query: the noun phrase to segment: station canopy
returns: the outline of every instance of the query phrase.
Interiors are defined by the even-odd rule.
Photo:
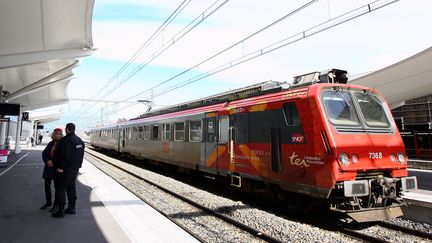
[[[360,85],[374,88],[378,90],[383,94],[391,108],[396,108],[404,104],[404,101],[432,94],[432,47],[431,47],[423,51],[399,62],[382,69],[356,79],[349,81],[350,84]]]
[[[91,28],[94,0],[82,0],[78,1],[64,0],[15,0],[11,1],[0,0],[0,84],[3,94],[4,102],[21,104],[21,111],[26,111],[61,104],[68,102],[67,91],[68,84],[73,77],[73,68],[79,65],[81,58],[92,54],[93,46]]]

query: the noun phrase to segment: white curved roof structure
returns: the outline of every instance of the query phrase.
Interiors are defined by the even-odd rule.
[[[376,89],[383,93],[389,105],[392,109],[402,105],[407,100],[432,94],[432,46],[430,48],[392,65],[372,73],[350,81],[350,83],[371,87]]]
[[[92,54],[93,46],[91,28],[94,0],[71,1],[67,0],[0,0],[0,85],[5,94],[2,98],[5,102],[14,103],[20,103],[22,111],[30,110],[64,103],[68,100],[66,91],[70,80],[73,76],[72,69],[78,65],[81,58]]]

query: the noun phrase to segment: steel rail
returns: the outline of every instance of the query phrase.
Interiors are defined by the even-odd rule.
[[[375,243],[389,243],[392,241],[387,241],[379,238],[362,233],[358,231],[346,228],[341,228],[343,229],[338,229],[334,230],[337,231],[341,233],[349,236],[366,242]]]
[[[201,237],[194,233],[190,230],[182,225],[174,219],[169,215],[160,210],[153,204],[138,194],[131,190],[129,190],[129,191],[147,204],[165,217],[184,230],[189,234],[199,241],[201,242],[205,242],[205,240],[201,238]],[[120,184],[123,185],[123,183],[119,180],[113,177],[103,170],[97,165],[96,164],[89,161],[91,163],[101,171],[108,176],[113,179]],[[95,159],[102,160],[108,163],[117,168],[119,168],[118,167],[107,161],[101,158],[96,155],[92,154],[87,151],[85,151],[87,154],[95,158]]]
[[[379,226],[393,230],[399,231],[407,234],[423,238],[428,239],[432,239],[432,234],[416,230],[411,228],[400,226],[395,224],[382,221],[381,221],[376,224],[379,225]]]
[[[143,177],[118,166],[107,160],[96,155],[86,151],[86,153],[102,161],[103,161],[120,170],[155,187],[174,197],[179,199],[191,205],[224,221],[242,230],[247,232],[253,236],[264,240],[268,242],[276,242],[280,243],[282,241],[275,238],[261,231],[251,227],[247,225],[237,221],[229,217],[215,211],[196,202],[166,188]],[[165,216],[169,218],[166,214],[162,214]],[[174,222],[172,218],[169,219]],[[141,200],[142,198],[137,195]],[[183,229],[185,228],[181,226]]]

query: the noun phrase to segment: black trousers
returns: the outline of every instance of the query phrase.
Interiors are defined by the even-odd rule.
[[[78,173],[78,169],[74,170],[69,170],[65,171],[62,173],[57,173],[57,177],[55,180],[55,202],[58,203],[58,204],[60,208],[64,208],[66,204],[66,192],[67,194],[68,202],[69,206],[75,206],[75,203],[77,199],[76,192],[76,180]]]
[[[51,181],[54,179],[49,178],[51,179],[44,179],[45,192],[46,202],[48,203],[52,203],[51,185]]]

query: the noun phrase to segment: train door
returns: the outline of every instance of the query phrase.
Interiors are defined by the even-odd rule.
[[[205,155],[206,165],[205,165],[207,169],[208,170],[216,172],[217,170],[217,143],[216,134],[217,136],[216,129],[216,121],[217,123],[216,117],[208,117],[210,118],[206,118],[206,122],[203,124],[206,124],[205,133]]]
[[[218,120],[218,133],[217,146],[217,150],[216,154],[213,155],[215,156],[208,157],[211,161],[215,160],[217,164],[216,165],[217,170],[221,174],[226,174],[227,172],[230,168],[230,157],[231,159],[230,146],[231,146],[229,136],[230,131],[229,116],[224,115],[226,116],[220,116]]]
[[[250,163],[250,155],[248,130],[248,113],[239,113],[231,116],[230,119],[230,134],[229,138],[230,142],[230,160],[231,164],[237,167],[249,167]]]
[[[229,116],[223,116],[219,117],[218,149],[217,154],[217,166],[220,171],[236,171],[241,170],[241,167],[249,167],[250,154],[248,140],[248,117],[246,113],[242,113]]]

